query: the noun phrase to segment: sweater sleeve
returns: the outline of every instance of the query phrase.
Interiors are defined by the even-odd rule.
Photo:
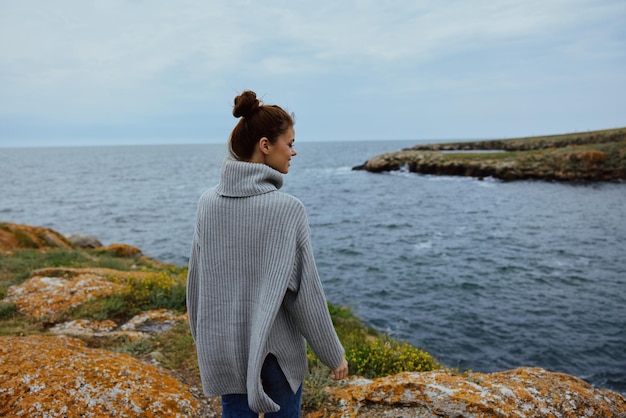
[[[333,370],[340,365],[344,358],[344,350],[338,338],[331,319],[326,299],[315,263],[307,225],[305,238],[299,247],[294,268],[291,285],[285,297],[285,305],[292,319],[315,353],[322,362]]]
[[[198,267],[199,245],[196,232],[192,241],[192,244],[188,268],[188,273],[186,287],[186,302],[190,328],[192,336],[196,340],[197,315],[198,307]]]

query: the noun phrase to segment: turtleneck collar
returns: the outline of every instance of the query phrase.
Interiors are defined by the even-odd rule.
[[[221,172],[221,180],[217,187],[217,193],[223,196],[230,197],[245,197],[257,195],[275,191],[281,188],[283,183],[283,175],[278,171],[264,164],[245,162],[237,160],[232,157],[227,157],[224,161]]]

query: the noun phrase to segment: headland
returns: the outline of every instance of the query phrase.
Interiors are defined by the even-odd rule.
[[[553,181],[626,181],[626,128],[618,128],[560,135],[540,136],[520,138],[431,144],[417,146],[376,156],[353,169],[378,173],[405,169],[411,172],[424,174],[466,176],[481,178],[490,177],[506,181],[531,179]]]

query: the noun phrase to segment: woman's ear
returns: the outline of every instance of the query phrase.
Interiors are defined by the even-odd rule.
[[[268,155],[270,151],[271,144],[268,138],[267,137],[263,137],[259,140],[258,144],[258,148],[264,155]]]

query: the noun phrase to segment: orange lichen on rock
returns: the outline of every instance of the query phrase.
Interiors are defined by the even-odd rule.
[[[126,244],[118,243],[114,243],[107,246],[103,247],[96,248],[95,251],[109,254],[113,255],[117,257],[128,257],[126,258],[135,257],[137,258],[142,256],[142,252],[139,248]]]
[[[576,151],[569,154],[571,161],[580,161],[585,162],[589,164],[603,163],[607,159],[607,155],[603,152],[598,150],[586,150],[582,151]]]
[[[91,268],[93,267],[86,268],[52,267],[45,267],[47,268],[37,269],[32,272],[33,276],[71,277],[83,274],[93,274],[105,278],[113,280],[129,278],[130,277],[147,277],[151,273],[132,271],[124,271],[107,268]]]
[[[133,277],[139,279],[149,277],[151,273],[145,272],[130,272],[104,268],[44,268],[33,271],[33,276],[20,285],[11,286],[8,291],[4,302],[13,303],[17,306],[20,313],[39,319],[45,319],[49,321],[57,320],[61,315],[78,306],[90,300],[104,298],[120,291],[126,287],[122,280]]]
[[[67,337],[28,336],[24,337],[0,337],[0,416],[31,417],[69,417],[128,416],[155,417],[192,417],[198,408],[198,404],[187,387],[156,366],[144,363],[128,355],[97,349],[90,349],[80,340]]]
[[[83,319],[77,319],[79,320],[74,320],[57,324],[50,328],[50,332],[60,335],[92,336],[102,336],[109,335],[118,326],[113,320],[94,321]]]
[[[492,417],[525,417],[530,416],[553,417],[626,417],[626,399],[619,394],[606,390],[594,388],[582,380],[570,375],[550,372],[537,368],[520,368],[513,370],[488,374],[476,373],[464,375],[441,371],[414,373],[409,372],[383,378],[354,380],[343,387],[334,390],[332,396],[342,407],[337,411],[329,412],[326,416],[340,417],[358,416],[372,404],[429,410],[432,416],[462,416],[467,418]]]
[[[35,275],[21,284],[9,288],[5,302],[13,303],[17,306],[20,313],[39,319],[54,320],[70,310],[92,299],[103,298],[121,290],[123,286],[93,272],[84,272],[70,277],[62,276]]]
[[[57,324],[50,328],[50,332],[59,335],[88,336],[93,337],[107,337],[126,336],[131,340],[135,340],[148,337],[151,335],[167,331],[173,327],[176,323],[188,322],[188,316],[186,313],[182,315],[178,315],[174,312],[166,309],[159,309],[143,312],[135,316],[125,323],[120,326],[111,320],[99,321],[93,321],[84,319],[74,320]]]
[[[174,324],[188,321],[188,314],[178,315],[172,311],[165,309],[158,309],[141,313],[132,318],[121,327],[122,330],[131,331],[144,331],[157,330],[161,331],[171,328]]]
[[[72,248],[72,244],[63,236],[57,232],[47,228],[2,222],[0,225],[0,251],[9,251],[21,249],[42,249],[57,248],[68,249]]]

